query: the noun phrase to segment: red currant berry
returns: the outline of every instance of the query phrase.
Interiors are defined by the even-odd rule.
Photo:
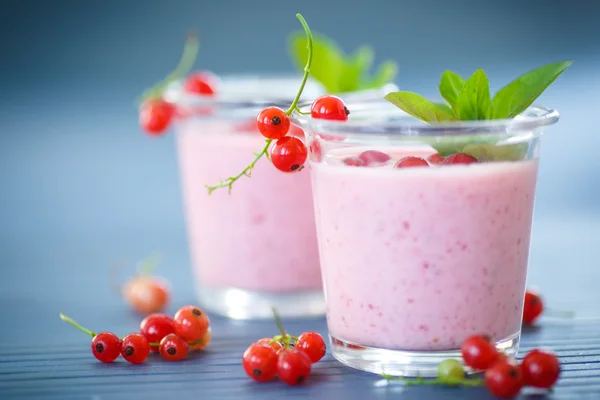
[[[383,163],[387,162],[390,158],[391,157],[387,154],[379,151],[373,150],[369,150],[361,153],[358,157],[359,158],[367,165],[373,163]]]
[[[156,313],[148,316],[140,323],[140,334],[144,336],[152,343],[158,343],[166,336],[175,332],[175,326],[173,318],[164,314]],[[151,352],[157,352],[160,350],[156,347],[151,347]]]
[[[189,305],[181,308],[177,311],[174,317],[175,327],[175,333],[180,337],[187,342],[194,342],[202,339],[208,329],[210,324],[208,316],[199,308],[194,306]]]
[[[443,164],[444,165],[465,164],[478,163],[478,162],[477,158],[465,153],[456,153],[448,156],[444,159]]]
[[[134,310],[139,313],[145,315],[163,310],[170,301],[170,290],[168,284],[164,281],[156,277],[138,276],[129,280],[123,287],[122,292],[125,299]]]
[[[307,158],[308,153],[306,147],[302,141],[295,137],[287,136],[277,140],[277,141],[271,151],[271,159],[274,166],[281,171],[286,172],[293,172],[299,170],[304,164]]]
[[[290,129],[290,120],[283,110],[277,107],[269,107],[262,110],[257,116],[256,122],[258,129],[265,138],[276,140],[281,139],[287,134]]]
[[[273,342],[272,340],[274,339],[270,338],[262,338],[264,339],[260,339],[257,343],[262,344],[269,346],[274,350],[277,352],[283,348],[282,344],[278,342]]]
[[[522,374],[518,366],[502,361],[496,363],[486,370],[484,378],[486,386],[493,395],[504,398],[510,398],[515,396],[519,393],[523,386],[523,381]]]
[[[344,164],[348,165],[349,166],[364,166],[366,165],[364,161],[360,158],[356,157],[348,157],[343,160]]]
[[[523,313],[523,324],[533,324],[543,311],[543,301],[539,295],[530,291],[526,291],[525,295]]]
[[[289,385],[298,385],[305,381],[310,374],[311,370],[311,360],[305,353],[296,349],[288,349],[280,352],[278,357],[277,366],[277,373],[279,380]]]
[[[189,76],[186,80],[184,84],[184,88],[187,93],[210,96],[215,94],[218,85],[216,76],[210,73],[206,72],[198,72]]]
[[[209,328],[200,341],[193,342],[188,344],[190,348],[190,350],[202,350],[207,347],[210,343],[212,339],[212,334],[210,328]]]
[[[322,336],[315,332],[304,332],[299,336],[298,340],[295,345],[295,348],[304,352],[308,356],[312,363],[315,363],[322,359],[326,352],[326,345],[324,340]]]
[[[140,364],[146,360],[150,352],[150,346],[148,340],[143,336],[134,332],[133,334],[128,335],[122,340],[120,348],[121,354],[127,361],[133,364]]]
[[[93,339],[91,345],[92,351],[94,355],[99,361],[107,363],[111,362],[117,359],[120,353],[120,340],[114,333],[106,332],[102,332],[95,335]]]
[[[275,350],[269,346],[262,343],[254,343],[245,350],[242,359],[242,364],[245,371],[249,377],[258,382],[266,382],[272,379],[275,375],[277,371],[277,364],[278,358]]]
[[[322,159],[322,151],[320,142],[317,140],[313,140],[310,144],[310,149],[311,159],[319,163]]]
[[[342,100],[338,97],[330,95],[326,95],[318,98],[314,101],[311,107],[311,114],[312,118],[332,120],[339,120],[344,121],[348,120],[349,111]]]
[[[396,163],[394,167],[396,168],[417,167],[429,167],[429,163],[424,159],[420,157],[410,156],[408,156],[401,159]]]
[[[477,370],[485,370],[491,366],[497,359],[498,355],[498,351],[487,336],[479,335],[475,335],[466,339],[461,348],[462,357],[466,365]]]
[[[427,159],[427,160],[430,164],[437,165],[441,165],[444,161],[444,157],[437,153],[430,155]]]
[[[523,375],[524,383],[527,385],[539,388],[551,388],[557,380],[560,374],[560,364],[558,359],[554,354],[540,350],[535,349],[525,356],[521,363],[521,370]]]
[[[140,111],[139,122],[141,126],[146,132],[152,136],[158,136],[165,132],[169,125],[173,117],[175,108],[172,104],[160,99],[149,101],[143,104]]]
[[[160,341],[159,351],[161,355],[165,360],[172,361],[178,361],[184,359],[187,355],[189,351],[189,347],[187,343],[182,339],[174,334],[169,334]]]

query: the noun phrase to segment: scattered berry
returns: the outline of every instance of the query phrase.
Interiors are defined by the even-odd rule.
[[[170,291],[166,282],[161,279],[152,276],[138,275],[129,280],[123,287],[122,291],[123,295],[132,308],[140,314],[145,315],[162,311],[170,301]]]
[[[320,142],[317,140],[312,140],[310,144],[310,151],[311,159],[319,163],[322,159],[322,150]]]
[[[542,299],[539,295],[535,293],[530,291],[526,291],[525,296],[523,312],[523,324],[533,324],[541,314],[544,308]]]
[[[344,164],[348,165],[349,166],[366,166],[365,161],[360,158],[356,157],[348,157],[344,159],[343,160]]]
[[[174,317],[175,327],[175,333],[180,337],[187,342],[194,342],[202,339],[209,327],[210,322],[207,315],[199,308],[194,306],[189,305],[181,308],[177,311]]]
[[[475,335],[466,339],[461,348],[462,357],[466,365],[476,370],[485,370],[491,366],[497,359],[498,355],[498,351],[487,336],[479,335]]]
[[[526,385],[541,388],[551,388],[557,380],[560,374],[560,365],[559,361],[555,355],[551,353],[536,349],[527,354],[522,361],[521,366],[521,371],[523,375],[523,380]]]
[[[522,374],[518,366],[502,361],[501,361],[494,364],[485,371],[485,383],[488,389],[493,395],[504,398],[510,398],[516,396],[520,391],[523,386],[523,379]]]
[[[148,316],[140,323],[140,334],[146,337],[149,342],[154,343],[158,343],[167,335],[175,333],[175,324],[173,318],[165,314],[156,313]],[[151,351],[156,352],[160,350],[156,347],[151,347]]]
[[[207,347],[210,343],[212,339],[212,335],[210,327],[204,335],[200,341],[193,342],[189,344],[190,350],[202,350]]]
[[[326,353],[326,345],[324,340],[321,335],[315,332],[303,332],[298,338],[298,340],[295,345],[295,348],[304,352],[308,356],[312,363],[315,363],[321,360]]]
[[[106,363],[112,362],[117,359],[120,353],[120,340],[114,333],[106,332],[101,332],[94,336],[91,345],[92,351],[95,357],[100,361]]]
[[[121,355],[129,362],[133,364],[140,364],[146,360],[150,352],[150,346],[148,340],[143,336],[137,333],[133,333],[128,335],[122,340],[120,349],[121,351]]]
[[[338,97],[330,95],[326,95],[318,98],[314,101],[311,107],[311,114],[312,118],[332,120],[339,120],[344,121],[348,120],[349,111],[342,100]]]
[[[277,371],[278,357],[275,351],[270,346],[260,343],[256,343],[248,347],[244,353],[242,359],[242,364],[245,371],[249,377],[259,382],[266,382],[272,379],[275,375]]]
[[[396,163],[394,167],[396,168],[417,167],[429,167],[429,163],[424,159],[420,157],[412,156],[408,156],[401,159]]]
[[[271,151],[271,159],[274,166],[281,171],[286,172],[293,172],[299,170],[304,164],[307,158],[307,149],[303,142],[298,138],[290,136],[286,136],[278,140]]]
[[[291,124],[288,115],[281,109],[277,107],[269,107],[262,110],[257,116],[256,122],[258,129],[265,138],[276,140],[283,138],[288,133]]]
[[[478,163],[478,162],[477,158],[465,153],[456,153],[448,156],[444,159],[443,164],[444,165],[465,164]]]
[[[167,102],[162,99],[158,99],[156,100],[151,100],[146,102],[141,106],[139,118],[139,122],[142,128],[151,136],[159,136],[166,131],[173,117],[175,108],[172,104]]]
[[[260,339],[257,343],[266,345],[270,347],[277,352],[283,349],[283,345],[279,342],[275,341],[274,342],[272,338],[262,338],[264,339]]]
[[[176,335],[171,333],[164,337],[160,342],[159,350],[161,355],[165,360],[172,361],[178,361],[184,359],[187,355],[189,351],[189,347],[187,343],[182,339]]]
[[[437,153],[430,155],[427,159],[427,160],[429,163],[430,164],[437,165],[441,165],[444,161],[444,157]]]
[[[373,150],[368,150],[361,153],[358,158],[362,160],[366,165],[374,163],[383,163],[387,162],[391,157],[387,154],[379,151]]]
[[[197,72],[190,75],[186,80],[184,84],[184,90],[188,93],[196,94],[201,95],[210,96],[215,94],[218,84],[218,80],[214,74],[206,72]]]
[[[440,381],[449,385],[454,385],[462,381],[465,377],[465,373],[464,369],[462,365],[458,360],[452,359],[446,359],[439,364],[438,369],[438,378]]]
[[[279,353],[277,364],[277,377],[283,382],[289,385],[298,385],[305,381],[310,374],[311,370],[311,360],[304,352],[297,349],[285,349]]]

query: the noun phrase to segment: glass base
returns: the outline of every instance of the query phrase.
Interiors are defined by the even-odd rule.
[[[363,371],[394,376],[431,378],[436,377],[439,363],[448,358],[458,359],[462,364],[461,349],[446,351],[411,351],[389,350],[379,348],[362,346],[335,338],[330,336],[333,357],[347,366]],[[520,332],[495,343],[497,348],[511,358],[515,357],[519,348]],[[467,372],[476,372],[466,368]]]
[[[291,292],[259,292],[235,288],[218,288],[201,285],[197,285],[197,295],[200,302],[206,311],[230,318],[240,320],[273,319],[272,307],[276,308],[280,316],[288,318],[319,317],[324,315],[326,307],[322,290]]]

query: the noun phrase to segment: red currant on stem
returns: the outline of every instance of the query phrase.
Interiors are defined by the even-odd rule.
[[[212,335],[210,327],[209,328],[204,335],[199,341],[191,342],[188,343],[190,350],[202,350],[207,347],[210,343],[212,339]]]
[[[158,136],[164,133],[169,126],[174,115],[175,109],[174,105],[167,102],[163,99],[163,94],[168,85],[172,82],[185,76],[191,69],[196,59],[198,51],[198,40],[196,36],[189,34],[185,43],[183,53],[180,61],[176,68],[163,80],[151,88],[146,90],[140,97],[139,101],[140,105],[140,125],[150,136]]]
[[[523,379],[521,371],[519,367],[509,362],[501,361],[494,364],[485,371],[484,377],[486,386],[493,395],[504,398],[511,398],[517,395],[523,387]]]
[[[132,333],[124,337],[121,343],[121,355],[129,362],[133,364],[139,364],[144,362],[147,358],[150,352],[150,345],[148,341],[145,337],[141,335],[136,333]]]
[[[140,323],[140,333],[147,338],[149,342],[159,343],[166,335],[175,333],[175,324],[173,318],[165,314],[156,313],[148,316]],[[160,350],[156,347],[152,347],[150,351],[156,352]]]
[[[194,342],[202,340],[208,329],[210,324],[208,317],[200,308],[189,305],[181,308],[177,311],[174,317],[175,327],[175,333],[184,340],[188,342]]]
[[[301,14],[295,14],[305,30],[307,38],[308,55],[301,84],[296,96],[289,108],[285,111],[274,107],[270,107],[260,112],[257,117],[257,127],[266,139],[263,149],[257,153],[251,163],[239,173],[224,180],[213,186],[206,186],[209,194],[219,188],[228,188],[230,194],[234,182],[244,176],[250,177],[257,162],[264,156],[268,157],[268,153],[273,139],[278,141],[274,147],[271,156],[273,162],[278,169],[288,172],[300,170],[306,159],[307,152],[301,140],[292,135],[288,136],[290,125],[289,117],[294,110],[298,110],[298,103],[307,81],[312,63],[313,55],[313,38],[310,29]]]
[[[349,111],[342,100],[339,97],[331,95],[326,95],[318,98],[314,101],[311,107],[311,114],[312,118],[331,120],[337,120],[344,121],[348,120]]]
[[[321,335],[315,332],[303,332],[299,337],[294,347],[299,350],[304,352],[308,356],[312,363],[316,363],[322,359],[326,353],[326,345]]]
[[[206,96],[210,96],[214,95],[217,90],[218,84],[218,79],[212,74],[208,72],[204,71],[205,72],[197,72],[189,76],[186,80],[184,84],[184,88],[186,92],[194,94]]]
[[[172,361],[178,361],[184,359],[187,355],[189,351],[189,347],[188,343],[181,338],[176,335],[171,333],[164,337],[160,342],[159,351],[161,355],[165,360]]]
[[[494,345],[491,343],[490,338],[484,335],[475,335],[466,339],[461,348],[462,357],[466,365],[476,370],[485,370],[491,366],[498,358],[498,352]]]
[[[303,383],[310,374],[311,370],[311,360],[307,354],[295,348],[293,349],[284,349],[279,353],[277,363],[277,375],[280,380],[289,385],[297,385]]]
[[[533,350],[525,356],[521,363],[521,370],[523,375],[524,383],[527,385],[539,388],[551,388],[558,379],[560,372],[560,364],[558,358],[552,353],[536,349]]]
[[[121,340],[113,333],[107,332],[96,333],[82,326],[72,319],[61,312],[59,315],[62,320],[70,324],[79,330],[92,337],[91,348],[94,356],[101,362],[111,362],[119,357]]]
[[[247,375],[254,380],[258,382],[266,382],[272,379],[276,375],[278,358],[276,351],[268,345],[263,343],[256,343],[248,347],[244,353],[242,359],[242,365]]]
[[[138,313],[144,315],[162,311],[170,301],[170,290],[167,282],[157,277],[151,276],[152,272],[160,262],[158,255],[153,254],[141,262],[137,274],[124,284],[121,291],[123,296],[132,308]]]

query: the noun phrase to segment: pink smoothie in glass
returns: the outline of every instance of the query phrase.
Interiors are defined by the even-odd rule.
[[[488,334],[497,341],[518,335],[520,328],[538,160],[395,169],[392,164],[405,155],[388,151],[393,159],[384,165],[369,167],[350,167],[341,162],[342,158],[358,155],[362,150],[335,149],[329,152],[321,163],[311,163],[316,217],[327,310],[328,329],[334,338],[364,346],[400,350],[423,351],[457,349],[468,336],[478,333]],[[427,156],[413,151],[410,155]]]
[[[223,188],[209,195],[205,185],[213,185],[224,179],[241,171],[264,145],[264,138],[257,132],[253,120],[238,124],[233,121],[214,121],[198,118],[184,121],[178,129],[177,143],[191,254],[196,276],[201,284],[215,288],[235,288],[261,292],[275,292],[318,291],[322,289],[309,171],[288,174],[277,171],[267,159],[259,160],[250,178],[243,177],[234,184],[231,195]]]

